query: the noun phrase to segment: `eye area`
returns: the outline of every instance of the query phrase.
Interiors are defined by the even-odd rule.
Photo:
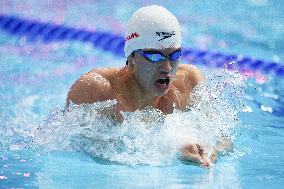
[[[169,55],[170,59],[174,61],[176,61],[180,59],[181,57],[181,50],[178,50],[174,52]]]
[[[145,58],[151,61],[156,62],[161,61],[159,60],[164,60],[165,58],[161,53],[149,52],[144,52],[143,54]]]
[[[150,50],[152,51],[144,51],[141,49],[137,51],[139,52],[138,53],[142,56],[149,61],[153,62],[157,62],[167,59],[165,58],[169,58],[172,61],[178,61],[180,59],[181,55],[181,49],[179,49],[173,52],[169,55],[164,55],[163,53],[154,51]]]

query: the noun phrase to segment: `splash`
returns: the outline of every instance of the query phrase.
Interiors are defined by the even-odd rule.
[[[168,165],[174,163],[181,147],[188,143],[203,143],[213,147],[220,136],[226,136],[235,141],[235,131],[241,124],[238,118],[238,113],[243,108],[242,99],[245,86],[243,78],[240,74],[224,70],[213,74],[204,82],[198,86],[190,96],[192,103],[188,104],[188,110],[183,112],[175,109],[172,114],[167,115],[163,115],[159,110],[150,108],[133,112],[123,112],[124,119],[123,123],[116,123],[107,115],[103,113],[109,111],[116,102],[115,100],[102,102],[86,105],[73,105],[69,111],[65,111],[58,109],[52,110],[49,115],[38,128],[34,139],[36,143],[43,146],[50,151],[55,150],[74,150],[83,151],[91,155],[96,160],[102,162],[114,162],[131,165],[139,165],[143,164],[158,165]]]

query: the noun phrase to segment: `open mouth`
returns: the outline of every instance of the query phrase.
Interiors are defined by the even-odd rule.
[[[162,78],[158,79],[155,83],[156,87],[161,91],[163,91],[167,89],[168,89],[170,81],[170,78],[168,77],[164,78]]]
[[[167,86],[168,85],[170,81],[170,78],[161,78],[157,80],[156,83],[161,84],[165,84],[165,82]]]

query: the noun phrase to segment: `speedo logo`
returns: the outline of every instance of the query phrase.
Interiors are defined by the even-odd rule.
[[[126,40],[128,40],[139,37],[139,33],[138,35],[136,32],[132,33],[131,35],[127,36]]]
[[[175,35],[175,31],[171,31],[173,32],[156,32],[156,35],[160,37],[163,37],[157,41],[159,41],[169,38],[174,35]]]

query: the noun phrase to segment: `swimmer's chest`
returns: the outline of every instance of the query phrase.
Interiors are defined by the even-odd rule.
[[[187,104],[188,100],[188,93],[183,93],[175,88],[173,88],[165,95],[161,97],[157,103],[153,104],[149,104],[149,107],[152,107],[161,110],[162,112],[167,114],[172,112],[174,108],[181,109],[181,110],[185,108]],[[123,87],[120,87],[120,89],[116,91],[113,92],[113,98],[117,100],[117,104],[118,108],[120,111],[129,112],[133,112],[141,108],[135,104],[135,98],[131,93],[130,95],[128,89],[123,90]]]

